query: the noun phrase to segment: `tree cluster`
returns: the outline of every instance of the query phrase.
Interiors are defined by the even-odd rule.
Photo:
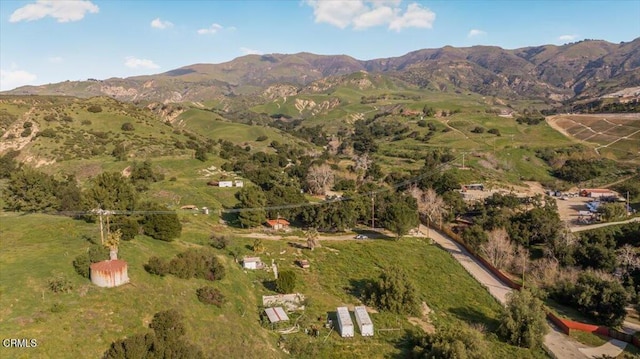
[[[371,305],[383,310],[398,314],[417,315],[420,309],[417,291],[407,274],[400,267],[392,267],[384,270],[376,281],[369,283],[365,289],[364,294],[366,301]]]
[[[150,257],[149,261],[145,266],[145,270],[152,274],[163,276],[167,274],[171,274],[183,279],[198,278],[212,281],[224,278],[226,270],[215,254],[203,249],[190,249],[180,253],[168,262],[160,258],[154,256]]]
[[[598,274],[592,271],[586,271],[579,274],[576,281],[566,279],[558,282],[551,292],[551,297],[563,304],[570,305],[582,313],[591,317],[599,323],[611,326],[618,326],[623,322],[626,315],[626,308],[629,303],[629,295],[621,284],[617,281]]]
[[[143,334],[136,334],[128,338],[117,340],[111,344],[110,348],[103,354],[103,359],[155,358],[179,358],[204,359],[204,354],[200,348],[185,339],[186,329],[182,315],[177,310],[167,310],[155,314],[149,326],[152,332]]]

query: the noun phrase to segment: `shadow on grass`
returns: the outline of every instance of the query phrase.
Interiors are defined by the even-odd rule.
[[[396,237],[387,235],[378,231],[369,229],[354,229],[353,232],[357,234],[355,235],[362,235],[367,236],[367,239],[378,239],[395,241]]]
[[[223,211],[220,217],[225,223],[227,225],[230,227],[237,228],[244,228],[240,225],[240,221],[238,219],[238,213],[226,212]]]
[[[306,244],[299,243],[293,242],[287,242],[288,246],[293,247],[291,248],[302,249],[309,249]]]
[[[424,336],[424,334],[417,330],[413,329],[406,329],[401,337],[393,341],[393,346],[401,352],[397,353],[387,354],[384,359],[402,359],[418,357],[414,349],[422,343]]]
[[[374,281],[370,279],[349,279],[349,286],[345,287],[344,288],[347,293],[359,299],[364,302],[366,298],[366,294],[367,288],[373,287]]]
[[[262,283],[264,287],[268,290],[273,292],[277,292],[276,289],[276,281],[274,280],[263,280]]]
[[[474,308],[467,306],[463,307],[459,307],[450,309],[450,312],[457,318],[470,324],[474,323],[484,325],[489,332],[493,332],[497,330],[500,324],[498,319],[490,318],[483,313]]]

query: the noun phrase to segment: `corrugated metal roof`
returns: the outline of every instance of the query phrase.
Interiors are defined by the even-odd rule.
[[[352,326],[353,324],[352,320],[347,307],[338,307],[337,310],[337,314],[339,318],[339,319],[343,326],[350,325]]]
[[[369,316],[365,306],[356,306],[354,309],[355,314],[358,318],[359,322],[363,325],[367,325],[372,324],[372,322]]]
[[[123,260],[119,260],[107,260],[91,264],[90,267],[93,270],[99,271],[112,272],[119,271],[127,267],[127,262]]]
[[[273,308],[266,308],[265,311],[271,323],[274,323],[282,321],[288,321],[289,319],[286,313],[283,309],[282,307],[275,307]]]

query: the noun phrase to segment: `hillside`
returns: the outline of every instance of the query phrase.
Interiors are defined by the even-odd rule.
[[[149,101],[170,102],[219,100],[227,96],[258,94],[273,84],[288,84],[300,88],[327,77],[365,71],[376,74],[384,74],[419,87],[447,91],[469,91],[488,96],[496,96],[511,99],[542,99],[550,104],[568,100],[599,96],[625,88],[640,85],[640,38],[627,43],[615,44],[598,40],[587,40],[560,46],[548,45],[509,50],[491,46],[476,46],[464,48],[447,47],[414,51],[399,57],[367,60],[357,60],[346,55],[318,55],[307,53],[289,54],[247,55],[222,64],[193,64],[156,75],[61,83],[39,86],[27,86],[6,92],[12,94],[65,95],[84,97],[104,95],[127,101]]]

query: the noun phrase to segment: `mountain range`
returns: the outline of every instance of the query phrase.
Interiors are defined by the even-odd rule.
[[[630,42],[615,44],[600,40],[585,40],[560,46],[550,45],[528,47],[508,50],[493,46],[476,46],[463,48],[447,47],[413,51],[402,56],[362,61],[346,55],[318,55],[309,53],[248,55],[221,64],[194,64],[154,75],[99,80],[73,81],[37,86],[25,86],[3,93],[7,94],[66,95],[82,97],[109,96],[124,101],[148,101],[163,102],[204,101],[226,97],[259,94],[272,85],[289,85],[295,91],[312,88],[314,82],[321,80],[326,86],[319,86],[319,91],[324,91],[333,77],[360,72],[379,75],[407,87],[452,92],[471,92],[513,100],[524,99],[543,99],[549,104],[593,98],[627,88],[640,86],[640,37]]]

